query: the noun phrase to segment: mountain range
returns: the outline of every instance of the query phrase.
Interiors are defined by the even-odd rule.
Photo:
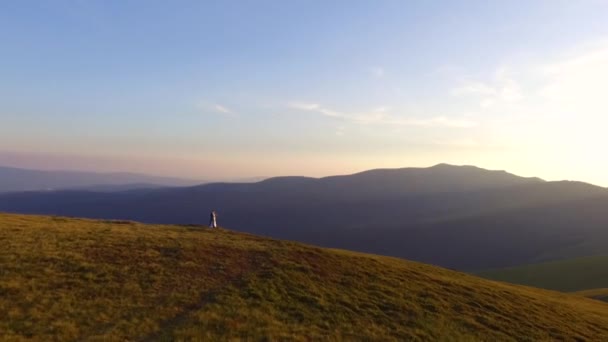
[[[97,191],[116,191],[171,186],[190,186],[200,184],[205,182],[198,180],[192,180],[168,177],[153,176],[133,173],[104,173],[73,171],[53,171],[35,170],[0,166],[0,193],[30,191],[53,191],[69,189],[75,189]]]
[[[429,168],[378,169],[350,175],[319,178],[297,177],[277,177],[254,183],[215,183],[191,187],[147,189],[107,193],[75,190],[65,191],[0,194],[0,211],[142,221],[149,223],[173,223],[206,224],[210,210],[217,210],[220,225],[245,232],[325,246],[405,258],[460,270],[474,271],[599,254],[608,249],[608,190],[585,183],[564,181],[550,182],[535,178],[524,178],[502,171],[492,171],[470,166],[440,164]]]

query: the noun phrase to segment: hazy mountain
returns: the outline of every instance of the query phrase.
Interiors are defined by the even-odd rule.
[[[272,178],[258,183],[242,184],[218,183],[186,188],[157,189],[116,193],[95,193],[79,191],[11,194],[0,196],[0,211],[122,219],[159,223],[207,223],[209,210],[218,210],[220,225],[247,232],[329,246],[407,258],[459,269],[470,270],[509,266],[538,261],[593,254],[608,247],[608,192],[603,188],[576,182],[545,182],[536,178],[523,178],[501,171],[491,171],[469,166],[460,167],[442,164],[429,168],[412,168],[369,171],[352,175],[321,178],[293,177]]]
[[[0,167],[0,192],[43,191],[77,188],[82,190],[103,191],[116,191],[165,186],[190,186],[203,183],[205,182],[199,181],[165,177],[161,177],[130,173],[100,173],[65,171],[45,171],[6,167]]]

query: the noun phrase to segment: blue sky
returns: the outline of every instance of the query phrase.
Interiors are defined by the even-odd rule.
[[[475,165],[552,179],[580,179],[608,186],[608,161],[601,155],[608,142],[602,135],[608,107],[601,90],[608,88],[608,1],[248,1],[81,1],[3,1],[0,9],[0,164],[37,168],[140,172],[207,179],[294,174],[320,176],[380,167],[428,166],[442,162]]]

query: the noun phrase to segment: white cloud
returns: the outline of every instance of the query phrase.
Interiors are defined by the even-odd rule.
[[[474,127],[478,125],[478,123],[474,121],[466,119],[451,118],[444,116],[437,116],[426,119],[408,118],[391,118],[383,120],[379,123],[400,126],[416,126],[427,127],[440,126],[458,128],[469,128]]]
[[[372,76],[376,77],[377,78],[381,78],[385,76],[385,69],[382,67],[378,66],[374,66],[369,69],[369,70]]]
[[[348,119],[348,116],[344,114],[327,108],[315,103],[291,103],[287,105],[290,108],[305,111],[309,111],[316,112],[329,117]]]
[[[521,73],[526,73],[530,82],[528,96],[531,100],[524,109],[530,112],[535,112],[537,116],[544,117],[547,125],[560,122],[569,130],[575,127],[584,127],[591,132],[599,128],[603,129],[608,123],[608,117],[606,113],[608,106],[608,98],[605,93],[608,88],[608,40],[602,44],[598,44],[578,49],[577,53],[572,53],[565,57],[550,60],[546,63],[529,67]]]
[[[497,94],[497,90],[493,87],[487,84],[479,82],[468,81],[462,85],[456,88],[452,89],[451,94],[457,96],[475,95],[486,96],[493,96]]]
[[[479,102],[480,107],[483,108],[488,108],[493,106],[496,102],[494,99],[490,98],[485,98]]]
[[[519,64],[508,69],[500,68],[488,77],[462,84],[451,91],[453,96],[470,96],[476,103],[460,105],[457,111],[468,111],[473,113],[475,119],[483,124],[483,128],[470,137],[483,142],[483,146],[500,146],[502,153],[512,155],[513,162],[557,175],[576,174],[582,179],[606,179],[605,172],[608,168],[608,159],[602,157],[608,144],[605,131],[608,126],[608,98],[605,93],[608,88],[608,40],[603,43],[579,47],[565,55],[553,57],[545,57],[542,63]]]
[[[344,136],[345,134],[345,127],[343,126],[338,126],[337,128],[336,126],[335,135],[338,136]]]
[[[383,106],[364,112],[350,113],[340,112],[315,103],[292,103],[287,106],[293,109],[312,112],[353,123],[365,125],[370,125],[409,126],[415,126],[428,127],[439,126],[459,128],[468,128],[477,126],[476,122],[467,119],[453,118],[442,116],[438,116],[427,118],[413,118],[393,115],[389,107]]]
[[[200,101],[197,105],[196,107],[200,110],[207,113],[211,112],[212,113],[228,115],[234,115],[235,113],[234,111],[227,107],[218,103],[207,102],[205,101]]]
[[[508,69],[502,67],[497,69],[491,79],[487,81],[472,80],[468,79],[461,81],[461,85],[451,90],[452,96],[465,97],[472,97],[477,99],[480,107],[484,108],[488,108],[500,103],[511,103],[521,101],[524,97],[522,93],[520,84],[511,77]]]
[[[456,147],[460,147],[469,148],[478,147],[480,143],[476,140],[471,138],[462,138],[464,139],[442,140],[436,140],[435,139],[434,144],[439,146]]]
[[[221,113],[230,114],[234,113],[229,109],[219,104],[215,104],[214,106],[215,110]]]
[[[588,51],[579,55],[560,61],[548,64],[540,67],[541,72],[548,80],[540,90],[538,94],[550,101],[559,102],[563,104],[572,104],[589,109],[597,109],[601,108],[605,109],[608,104],[606,94],[606,89],[608,89],[608,46],[596,50]]]
[[[316,110],[320,108],[320,106],[319,104],[309,103],[291,103],[287,105],[289,106],[288,107],[295,109],[310,111]]]

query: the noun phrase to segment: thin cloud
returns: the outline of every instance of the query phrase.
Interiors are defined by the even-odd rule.
[[[542,63],[537,64],[521,65],[511,71],[500,67],[489,77],[490,81],[468,81],[452,89],[452,96],[469,97],[479,102],[480,109],[476,111],[466,107],[462,110],[472,113],[477,119],[483,123],[485,132],[491,132],[491,139],[495,146],[533,155],[555,155],[555,159],[564,160],[576,165],[585,163],[592,165],[600,160],[605,144],[605,129],[608,125],[608,118],[606,114],[606,90],[608,86],[608,40],[588,47],[578,47],[569,51],[567,55],[548,58]],[[489,144],[483,140],[485,147]],[[517,75],[516,81],[513,75]]]
[[[511,103],[521,101],[524,97],[522,93],[520,84],[510,76],[509,71],[503,67],[496,70],[491,80],[486,82],[475,80],[463,80],[461,85],[452,89],[450,93],[454,96],[461,97],[469,97],[478,98],[480,107],[484,108],[488,108],[500,103]]]
[[[353,123],[364,125],[379,125],[402,126],[412,126],[429,127],[440,126],[458,128],[468,128],[477,126],[477,122],[465,119],[452,118],[444,116],[439,116],[428,118],[406,118],[394,115],[390,113],[391,109],[389,107],[383,106],[361,113],[346,113],[327,108],[319,104],[313,103],[292,103],[287,106],[292,109],[311,112]]]
[[[208,113],[212,113],[228,115],[234,115],[235,113],[234,111],[224,105],[217,103],[213,103],[202,101],[197,104],[197,108],[202,111]]]
[[[462,85],[451,90],[451,94],[456,96],[478,95],[483,96],[492,96],[497,95],[498,92],[497,89],[487,84],[480,82],[475,82],[469,81]]]
[[[307,111],[311,111],[316,110],[320,108],[320,106],[319,104],[309,103],[292,103],[288,104],[288,107],[295,109],[303,110]]]
[[[287,105],[290,108],[303,111],[307,111],[316,112],[321,114],[325,116],[336,118],[342,118],[347,119],[348,117],[344,114],[324,107],[319,104],[313,103],[291,103]]]
[[[335,133],[336,136],[340,136],[340,137],[345,135],[345,130],[344,126],[340,126],[336,128]]]
[[[438,146],[455,147],[461,148],[462,147],[466,148],[467,147],[474,148],[472,147],[477,147],[480,145],[478,141],[474,139],[468,138],[463,139],[443,140],[435,140],[433,143]]]
[[[386,124],[404,126],[416,126],[427,127],[440,126],[458,128],[469,128],[477,126],[479,124],[477,122],[465,119],[459,119],[451,118],[444,116],[437,116],[432,118],[424,119],[407,118],[399,119],[389,119],[383,120],[379,123]]]
[[[214,109],[215,107],[215,110],[221,113],[230,114],[234,113],[229,109],[224,106],[223,106],[219,104],[215,104]]]
[[[556,102],[577,104],[579,106],[592,107],[592,109],[601,109],[605,108],[605,90],[608,85],[608,43],[606,46],[598,48],[594,50],[584,52],[576,56],[549,64],[540,67],[541,72],[548,80],[539,91],[539,95],[548,100]]]
[[[372,76],[373,76],[376,78],[381,78],[385,76],[385,69],[382,67],[378,66],[374,66],[369,69],[369,70]]]

